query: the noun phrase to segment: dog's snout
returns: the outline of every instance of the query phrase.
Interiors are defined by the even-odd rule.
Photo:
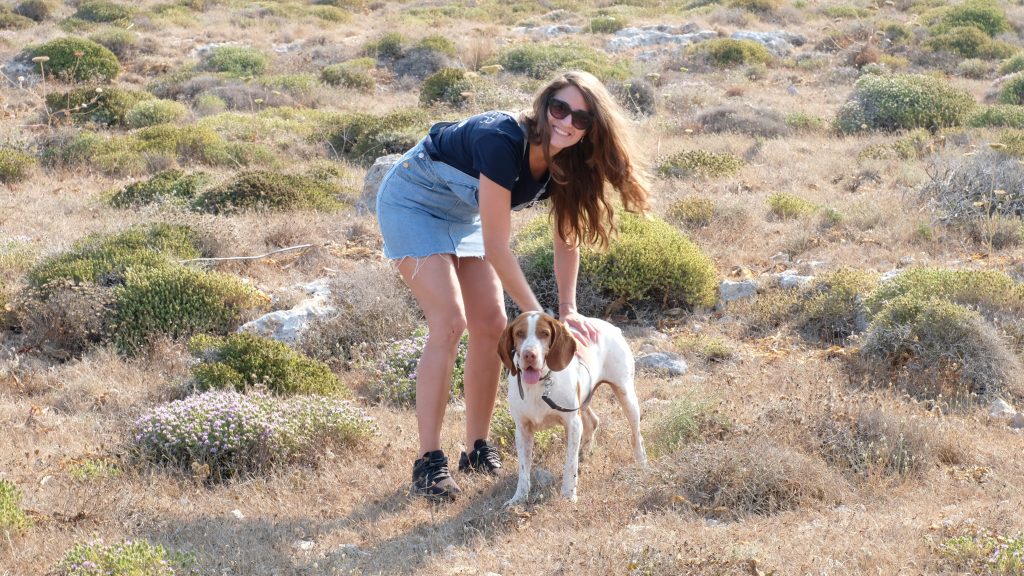
[[[534,365],[538,358],[538,353],[536,349],[532,347],[525,347],[522,352],[522,357],[525,363],[530,366]]]

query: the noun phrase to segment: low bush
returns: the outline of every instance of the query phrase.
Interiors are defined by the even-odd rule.
[[[635,78],[630,80],[613,85],[612,90],[616,98],[625,110],[638,115],[653,116],[656,112],[656,96],[654,87],[645,79]]]
[[[736,133],[765,138],[774,138],[788,136],[792,131],[784,115],[774,110],[745,107],[721,106],[702,112],[697,116],[696,121],[704,131],[715,133]]]
[[[432,51],[453,58],[457,56],[457,48],[454,42],[447,36],[435,34],[436,35],[429,35],[423,38],[414,45],[414,49],[420,49]]]
[[[661,409],[653,416],[654,423],[645,435],[645,444],[649,455],[654,459],[674,453],[683,445],[702,440],[721,439],[732,427],[732,423],[714,407],[712,403],[706,400],[695,400],[691,398],[680,398]]]
[[[126,21],[130,19],[133,13],[132,7],[106,0],[88,0],[80,4],[73,16],[79,19],[89,22],[103,23],[107,22]]]
[[[819,116],[814,115],[801,112],[796,112],[785,115],[784,119],[785,123],[791,130],[802,133],[822,132],[827,128],[828,124],[826,120]]]
[[[411,407],[415,405],[417,368],[427,339],[427,335],[419,335],[390,343],[383,352],[382,358],[374,367],[374,376],[368,384],[368,398],[374,401],[398,406]],[[463,377],[466,351],[468,350],[468,337],[464,334],[459,343],[452,378],[450,399],[462,396],[464,387]]]
[[[32,155],[22,151],[6,147],[0,147],[0,183],[7,184],[13,184],[27,180],[29,178],[36,163],[36,158]]]
[[[186,204],[195,198],[210,181],[210,176],[203,172],[186,173],[177,169],[170,169],[158,173],[148,179],[135,182],[126,186],[112,196],[110,201],[111,205],[117,208],[124,208],[137,207],[158,202],[162,202]]]
[[[965,91],[951,87],[943,81],[931,76],[894,74],[886,75],[864,75],[856,82],[854,92],[846,103],[841,107],[836,119],[837,128],[844,133],[853,133],[868,129],[894,130],[924,128],[934,131],[941,128],[962,125],[973,111],[975,104],[972,96]]]
[[[140,101],[129,110],[125,117],[125,122],[129,128],[140,128],[162,124],[174,123],[184,118],[188,113],[187,107],[183,104],[175,101],[158,99]]]
[[[501,402],[494,411],[491,422],[490,434],[487,443],[498,448],[508,455],[516,455],[515,434],[515,422],[510,413],[506,402]],[[542,457],[546,454],[551,453],[564,433],[562,427],[558,426],[535,432],[534,437],[534,455]]]
[[[6,9],[0,8],[0,30],[21,30],[29,28],[36,25],[36,22],[29,18],[18,14],[6,11]]]
[[[975,112],[970,116],[967,122],[968,126],[977,128],[994,127],[1009,127],[1013,128],[1024,129],[1024,106],[1005,104],[997,104],[989,106],[979,106]]]
[[[246,211],[263,210],[279,211],[298,210],[335,211],[344,206],[338,198],[344,191],[333,182],[303,175],[289,174],[260,170],[241,172],[230,180],[203,193],[195,199],[193,205],[196,210],[214,214],[228,214]]]
[[[19,533],[27,529],[31,523],[29,519],[20,507],[22,497],[22,493],[13,482],[5,479],[0,479],[0,532],[4,532]]]
[[[991,314],[1000,311],[1015,311],[1024,306],[1024,301],[1017,289],[1018,285],[1008,274],[999,270],[963,270],[929,267],[916,267],[908,269],[885,282],[881,283],[865,302],[871,315],[875,315],[891,302],[902,297],[909,297],[915,301],[935,298],[966,306],[974,307]]]
[[[590,20],[586,28],[588,32],[599,34],[613,34],[624,28],[627,25],[623,18],[613,15],[599,15]]]
[[[970,27],[980,31],[990,38],[1010,30],[1010,23],[1004,11],[995,0],[966,0],[947,8],[942,12],[940,21],[933,30],[941,31],[955,28]]]
[[[178,265],[166,265],[161,267],[133,268],[125,272],[124,283],[115,289],[115,310],[112,321],[113,341],[123,354],[132,355],[141,351],[155,337],[186,338],[200,333],[225,334],[238,328],[252,313],[266,308],[270,298],[235,276],[223,273],[201,271]]]
[[[94,80],[111,81],[122,71],[117,57],[109,50],[96,42],[82,38],[66,37],[53,40],[27,49],[28,58],[47,57],[45,62],[33,65],[33,70],[42,71],[49,77],[65,81],[82,82]]]
[[[21,293],[12,305],[14,323],[25,337],[23,347],[58,361],[66,361],[76,358],[96,346],[108,340],[110,336],[110,315],[114,301],[112,288],[90,284],[76,284],[69,282],[55,282],[47,285],[45,290],[28,290]]]
[[[203,360],[191,370],[198,390],[234,389],[240,392],[258,388],[277,394],[298,394],[347,395],[347,391],[335,375],[325,364],[305,356],[283,343],[247,333],[242,333],[220,338],[205,336],[193,337],[189,344],[190,349]]]
[[[267,56],[255,48],[242,46],[222,45],[212,49],[203,61],[203,68],[207,70],[224,73],[230,76],[242,78],[259,76],[265,72],[270,62]]]
[[[605,53],[580,44],[547,44],[529,43],[515,45],[502,51],[493,63],[501,64],[508,72],[526,75],[536,79],[547,79],[560,70],[575,69],[587,71],[606,81],[626,78],[628,74],[625,66],[613,63]]]
[[[767,14],[777,11],[781,6],[781,0],[726,0],[725,5],[731,8],[735,8],[761,14]]]
[[[689,228],[699,228],[709,225],[713,219],[715,214],[715,204],[713,200],[701,197],[687,197],[675,202],[668,208],[666,215],[668,220],[678,222]]]
[[[374,69],[375,63],[371,58],[359,58],[336,64],[328,65],[321,70],[321,79],[326,83],[333,86],[340,86],[361,91],[372,91],[376,86],[376,82],[370,72]]]
[[[932,50],[949,52],[967,58],[978,58],[989,59],[1004,58],[1016,52],[1016,48],[1001,42],[995,42],[984,31],[972,26],[960,26],[936,33],[925,42],[925,46]]]
[[[1005,82],[999,90],[998,97],[999,103],[1003,104],[1019,106],[1024,104],[1024,74],[1018,74]]]
[[[767,203],[771,214],[780,219],[787,219],[798,218],[811,215],[820,210],[819,206],[803,198],[789,193],[780,192],[771,194],[767,200]]]
[[[48,0],[24,0],[14,6],[13,11],[14,13],[28,18],[36,22],[42,22],[52,16],[54,11],[55,6]]]
[[[996,576],[1011,576],[1024,573],[1024,532],[1013,536],[1005,535],[977,525],[968,520],[963,522],[951,523],[943,522],[938,539],[930,537],[928,541],[932,549],[942,560],[942,565],[948,570],[962,573],[981,574]]]
[[[115,87],[83,87],[64,92],[54,92],[47,95],[46,100],[47,107],[56,118],[69,123],[90,122],[110,126],[127,126],[129,112],[139,104],[152,100],[152,96],[146,92]]]
[[[159,544],[152,544],[145,540],[124,541],[107,545],[101,540],[77,545],[65,553],[51,573],[55,576],[136,576],[144,574],[148,576],[170,576],[199,574],[194,570],[195,560],[192,555],[168,551]]]
[[[690,177],[694,176],[708,178],[730,176],[736,174],[746,163],[737,156],[730,153],[719,153],[702,150],[692,150],[678,153],[667,157],[657,168],[658,174],[664,177],[675,178]]]
[[[473,92],[473,84],[462,68],[444,68],[426,78],[421,87],[419,101],[421,105],[428,106],[439,103],[458,108],[462,106],[469,100],[468,93]]]
[[[379,156],[406,151],[418,142],[426,131],[430,123],[428,116],[422,109],[402,109],[380,116],[362,113],[347,114],[336,120],[331,121],[325,128],[330,146],[338,154],[354,161],[365,164],[371,163]]]
[[[1017,146],[1011,133],[1002,135],[1004,151],[983,150],[974,155],[961,157],[942,157],[934,160],[929,170],[930,180],[923,188],[923,192],[932,198],[950,222],[957,224],[963,224],[987,219],[994,216],[1024,217],[1024,196],[1020,192],[1024,187],[1024,170],[1016,156],[1003,152],[1013,152]]]
[[[1024,71],[1024,53],[1018,53],[1003,61],[999,66],[997,70],[1000,75],[1006,75]]]
[[[390,32],[384,34],[379,38],[364,45],[361,52],[368,56],[385,60],[395,60],[401,57],[404,52],[403,44],[405,43],[405,38],[400,32]]]
[[[828,344],[844,344],[847,338],[864,330],[867,326],[867,311],[864,300],[878,285],[878,275],[871,272],[848,268],[842,268],[822,275],[810,289],[803,306],[800,324],[803,329],[814,337]]]
[[[211,391],[161,406],[143,415],[134,423],[134,440],[143,459],[157,465],[169,465],[187,470],[199,468],[209,470],[208,480],[215,481],[242,475],[264,473],[280,465],[316,463],[328,450],[345,450],[363,441],[376,431],[372,420],[356,407],[343,400],[314,396],[277,397],[256,393],[245,395],[231,391]]]
[[[116,55],[119,60],[124,60],[131,57],[138,48],[138,35],[132,31],[116,27],[112,27],[102,30],[90,35],[89,39],[103,46]]]
[[[744,40],[728,38],[714,38],[706,41],[694,44],[687,48],[687,54],[704,60],[707,64],[720,68],[731,68],[742,65],[755,64],[767,64],[773,60],[771,52],[761,43],[751,40]]]
[[[962,77],[974,79],[982,79],[988,77],[992,70],[991,64],[984,60],[977,58],[969,58],[958,63],[955,69],[955,74]]]

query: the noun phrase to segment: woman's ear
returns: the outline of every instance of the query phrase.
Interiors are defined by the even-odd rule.
[[[502,333],[499,339],[497,348],[498,354],[503,364],[513,376],[518,376],[518,371],[513,361],[514,351],[514,345],[513,328],[518,318],[510,323],[508,325]]]
[[[549,317],[545,317],[550,323],[552,331],[552,344],[546,359],[546,363],[549,369],[553,371],[560,371],[566,368],[573,358],[576,351],[576,341],[564,323],[553,318]]]

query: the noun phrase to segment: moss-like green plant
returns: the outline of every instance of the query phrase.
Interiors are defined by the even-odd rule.
[[[994,41],[983,31],[973,26],[960,26],[942,30],[936,33],[925,42],[926,46],[933,50],[950,52],[968,58],[998,59],[1007,57],[1016,52],[1017,48],[1004,42]]]
[[[379,156],[392,153],[403,152],[416,144],[429,126],[429,116],[421,109],[403,109],[380,116],[369,114],[347,114],[338,119],[330,121],[325,130],[328,135],[328,141],[335,152],[352,160],[363,163],[370,163]]]
[[[782,192],[771,194],[767,201],[771,214],[782,219],[798,218],[812,214],[820,210],[819,206],[807,200],[792,194]]]
[[[554,75],[557,71],[569,69],[580,69],[591,73],[603,80],[621,80],[628,77],[628,70],[625,66],[613,63],[605,53],[580,44],[545,44],[530,43],[516,45],[503,51],[493,63],[501,64],[507,71],[526,75],[536,79],[546,79]]]
[[[13,11],[14,13],[28,18],[36,22],[42,22],[51,16],[54,10],[54,6],[49,0],[24,0],[14,6]]]
[[[133,12],[132,7],[106,0],[89,0],[79,5],[74,15],[77,18],[90,22],[112,22],[130,19]]]
[[[688,227],[698,228],[709,225],[714,217],[716,208],[714,201],[708,198],[698,197],[686,197],[672,204],[669,208],[666,215],[669,220],[680,222]]]
[[[733,8],[737,8],[751,12],[765,14],[773,12],[777,10],[781,7],[781,0],[727,0],[726,5]]]
[[[32,155],[12,148],[0,147],[0,183],[11,184],[26,180],[30,175],[32,170],[36,163],[36,158]]]
[[[188,113],[187,107],[182,103],[170,100],[155,99],[141,101],[134,105],[125,116],[125,122],[131,128],[139,128],[168,123],[174,123],[185,117]]]
[[[27,273],[27,278],[31,286],[40,289],[55,281],[81,282],[111,284],[119,282],[127,269],[158,266],[166,263],[171,259],[199,257],[197,234],[186,226],[162,224],[154,224],[149,226],[134,227],[117,234],[92,234],[75,243],[69,251],[42,260]]]
[[[867,320],[867,312],[864,300],[878,285],[878,274],[846,267],[823,275],[816,281],[803,305],[803,312],[801,320],[802,328],[814,336],[828,343],[843,342],[851,335],[866,328]]]
[[[240,391],[261,387],[278,394],[296,394],[346,395],[347,391],[327,365],[303,355],[283,343],[250,334],[232,334],[224,338],[196,337],[190,341],[189,348],[205,360],[193,368],[193,377],[198,389],[234,389]]]
[[[869,74],[861,77],[855,85],[855,89],[849,100],[841,107],[836,120],[837,127],[843,132],[852,133],[867,129],[897,130],[901,129],[924,128],[931,130],[963,124],[976,106],[973,97],[965,91],[951,87],[943,81],[931,76],[894,74],[888,75]]]
[[[766,64],[772,61],[772,53],[762,44],[752,40],[745,40],[726,38],[718,38],[695,44],[688,48],[687,53],[705,57],[711,65],[723,68],[729,68],[741,65],[752,64]]]
[[[336,64],[328,65],[321,70],[321,79],[326,83],[333,86],[341,86],[362,91],[370,91],[375,88],[376,82],[370,72],[375,66],[375,62],[370,58],[359,58]]]
[[[237,328],[248,314],[265,307],[269,300],[265,295],[235,276],[216,272],[207,272],[178,265],[129,269],[125,274],[124,283],[116,289],[113,325],[114,342],[122,352],[131,355],[141,350],[152,337],[160,335],[176,338],[188,337],[200,333],[225,334]]]
[[[968,126],[979,128],[992,127],[1001,127],[1024,128],[1024,106],[1013,104],[998,104],[987,106],[979,106],[975,112],[971,115],[967,122]]]
[[[322,211],[332,211],[340,209],[343,205],[337,198],[343,191],[334,182],[317,179],[302,175],[293,175],[261,170],[240,173],[229,181],[200,195],[193,204],[196,210],[212,213],[231,213],[249,210],[291,210],[306,209]]]
[[[658,168],[658,173],[665,177],[687,177],[692,176],[709,177],[718,177],[734,175],[745,165],[744,161],[737,156],[730,153],[719,153],[702,150],[692,150],[675,154],[665,159]]]
[[[211,50],[204,61],[203,68],[213,71],[222,72],[234,77],[255,77],[264,73],[270,61],[266,55],[254,48],[242,46],[221,45]]]
[[[421,88],[419,101],[421,105],[427,106],[437,103],[441,103],[456,107],[460,107],[468,101],[467,93],[471,92],[473,88],[472,82],[468,78],[464,69],[458,68],[444,68],[425,79]]]
[[[30,526],[30,522],[28,518],[20,508],[22,496],[21,492],[14,483],[5,479],[0,479],[0,532],[8,532],[18,533],[26,529]]]
[[[84,122],[93,122],[104,125],[124,126],[128,124],[127,117],[132,108],[143,102],[150,101],[153,97],[146,92],[115,87],[82,87],[65,92],[54,92],[47,95],[46,102],[50,111],[60,120],[73,123]]]
[[[119,208],[136,207],[157,202],[186,203],[195,198],[199,193],[210,181],[210,176],[202,172],[187,173],[176,169],[170,169],[158,173],[148,179],[135,182],[126,186],[112,196],[110,202],[112,206]]]
[[[119,576],[172,576],[179,574],[190,573],[195,561],[191,555],[169,552],[159,545],[151,544],[145,540],[134,540],[107,545],[101,541],[79,544],[64,554],[53,572],[56,576],[96,576],[100,575]]]
[[[50,77],[64,80],[80,82],[94,80],[112,81],[122,70],[117,58],[110,50],[95,42],[83,38],[66,37],[53,40],[37,46],[31,47],[27,50],[29,58],[47,57],[47,61],[33,65],[33,71],[41,71]]]

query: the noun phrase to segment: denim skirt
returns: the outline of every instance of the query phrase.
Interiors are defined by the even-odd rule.
[[[445,163],[431,159],[422,141],[411,149],[386,173],[379,187],[376,204],[377,217],[384,242],[384,254],[388,259],[422,258],[435,254],[451,254],[461,257],[467,256],[482,257],[484,252],[478,201],[479,180]]]

